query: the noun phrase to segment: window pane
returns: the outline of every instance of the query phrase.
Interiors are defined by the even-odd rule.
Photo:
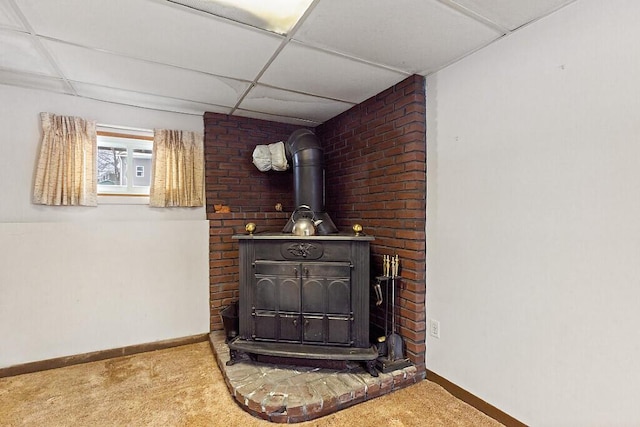
[[[152,150],[138,149],[137,148],[133,150],[133,164],[135,172],[133,179],[133,185],[137,187],[149,187],[150,185],[151,156]]]
[[[126,169],[126,164],[127,150],[123,147],[108,147],[98,146],[97,159],[97,165],[98,185],[127,186]]]

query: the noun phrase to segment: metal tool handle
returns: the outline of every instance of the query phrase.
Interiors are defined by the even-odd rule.
[[[395,257],[391,257],[391,277],[394,278],[395,278],[396,274],[396,259]]]
[[[382,304],[383,300],[381,286],[381,281],[379,277],[374,285],[374,289],[376,297],[376,301],[374,305],[379,306]]]
[[[390,277],[391,273],[391,259],[389,255],[383,255],[383,270],[384,276],[389,277]]]
[[[394,262],[395,260],[394,267],[393,277],[398,277],[399,267],[399,257],[396,253],[395,257]]]

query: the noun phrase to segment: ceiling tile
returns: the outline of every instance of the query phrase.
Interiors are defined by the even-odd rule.
[[[272,63],[260,79],[260,83],[282,88],[345,101],[355,103],[361,102],[407,77],[407,74],[364,63],[344,56],[331,53],[297,43],[291,42],[284,48],[280,54]]]
[[[501,0],[451,0],[452,3],[456,3],[472,11],[509,30],[513,30],[541,16],[543,16],[575,0],[547,0],[525,1]]]
[[[225,76],[233,76],[239,79],[253,80],[281,43],[282,37],[228,21],[167,2],[148,0],[115,0],[91,2],[90,7],[85,0],[58,0],[54,1],[16,0],[37,34],[143,59],[155,61]]]
[[[111,88],[77,82],[72,82],[73,87],[75,88],[79,96],[99,100],[138,107],[168,111],[198,115],[202,115],[206,111],[214,112],[224,114],[229,114],[231,109],[218,106],[179,99],[158,96]]]
[[[4,0],[0,0],[0,28],[7,28],[17,30],[21,30],[26,31],[24,25],[12,6],[10,1]]]
[[[71,80],[134,91],[159,95],[230,107],[234,106],[249,86],[248,83],[166,65],[148,62],[110,54],[59,42],[45,41],[44,44],[59,64],[65,76]]]
[[[502,33],[454,9],[434,0],[397,0],[392,2],[379,0],[321,0],[296,33],[294,39],[397,68],[410,73],[421,73],[435,70],[452,61],[500,37]]]
[[[50,63],[41,53],[34,43],[34,39],[29,34],[18,32],[0,30],[0,44],[2,47],[0,54],[0,67],[7,69],[18,71],[22,71],[52,76],[57,76]]]
[[[300,119],[291,117],[281,116],[273,114],[263,113],[252,111],[245,110],[241,109],[234,110],[234,116],[238,116],[256,119],[272,121],[283,123],[294,124],[307,127],[315,127],[321,124],[323,122],[318,122]]]
[[[65,81],[59,78],[50,77],[22,72],[17,72],[0,69],[0,83],[5,84],[49,91],[59,93],[74,94],[70,87],[66,83]]]
[[[353,104],[321,98],[293,92],[258,85],[249,92],[240,105],[240,109],[271,113],[278,115],[292,117],[319,122],[323,122],[331,118],[352,107]]]

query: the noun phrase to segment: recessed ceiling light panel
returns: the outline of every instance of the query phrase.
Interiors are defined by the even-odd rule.
[[[169,1],[225,18],[269,31],[284,35],[293,27],[313,1],[311,0],[190,0],[169,0]]]

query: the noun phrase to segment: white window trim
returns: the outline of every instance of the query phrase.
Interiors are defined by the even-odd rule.
[[[97,125],[98,137],[98,146],[108,146],[122,147],[125,141],[129,157],[132,156],[134,149],[153,150],[153,131],[151,130],[121,127],[110,125]],[[121,186],[102,186],[98,185],[98,204],[149,204],[149,187],[133,187],[135,172],[135,168],[132,167],[127,170],[128,174],[127,181],[130,184],[124,193]],[[142,155],[150,158],[151,155]]]
[[[150,201],[150,196],[137,195],[135,196],[129,195],[102,194],[98,194],[98,205],[149,205]]]

